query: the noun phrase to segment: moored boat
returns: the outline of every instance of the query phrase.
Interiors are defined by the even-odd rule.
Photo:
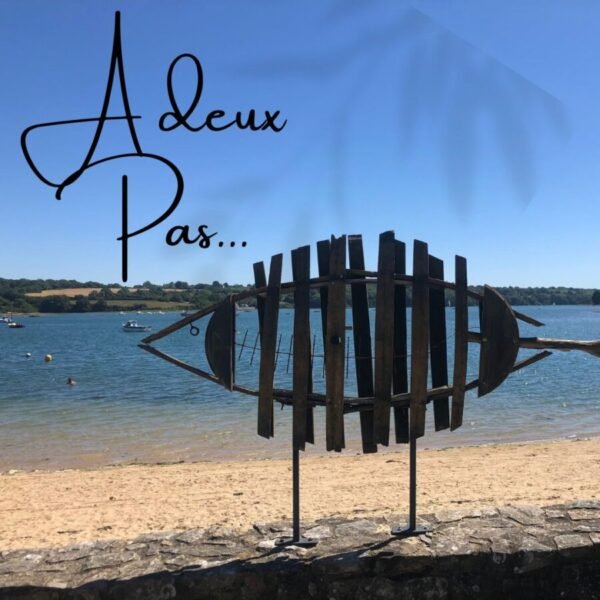
[[[129,320],[121,326],[124,332],[146,332],[151,330],[151,327],[149,326],[138,324],[137,320]]]

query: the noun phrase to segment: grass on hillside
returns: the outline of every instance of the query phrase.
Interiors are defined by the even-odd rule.
[[[100,292],[103,288],[95,287],[91,287],[87,288],[73,288],[51,289],[38,292],[29,292],[24,294],[25,296],[32,297],[41,297],[43,298],[53,296],[64,296],[72,298],[78,296],[82,296],[86,297],[95,292]],[[126,291],[135,293],[144,288],[127,288],[129,289]],[[115,294],[119,292],[121,288],[109,288],[111,292]]]

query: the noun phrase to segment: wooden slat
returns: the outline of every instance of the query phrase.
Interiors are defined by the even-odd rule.
[[[468,348],[468,305],[467,282],[467,265],[465,257],[455,256],[455,348],[452,403],[451,430],[455,430],[462,425],[467,370]]]
[[[395,287],[394,282],[395,256],[395,240],[393,230],[381,234],[379,240],[378,274],[377,285],[375,333],[374,406],[374,423],[375,441],[386,446],[389,444],[390,418],[393,369],[394,311]]]
[[[330,265],[330,240],[322,240],[317,243],[318,269],[319,277],[328,277]],[[328,286],[321,286],[319,289],[322,334],[323,354],[323,361],[326,361],[326,339],[327,321],[328,299]],[[308,413],[307,426],[307,442],[314,443],[314,429],[313,412],[311,408]],[[311,392],[312,390],[312,374],[311,376]]]
[[[519,347],[519,332],[515,316],[510,306],[501,294],[489,286],[485,286],[482,304],[481,323],[481,340],[478,396],[482,396],[490,392],[500,385],[510,373],[515,363]]]
[[[273,436],[273,390],[278,322],[280,289],[282,266],[282,253],[272,257],[270,267],[267,294],[264,307],[261,340],[261,351],[259,377],[258,428],[258,435],[268,438]]]
[[[267,286],[267,284],[264,263],[260,262],[254,263],[253,268],[254,272],[255,286],[257,288],[263,288]],[[259,335],[262,335],[264,314],[265,298],[260,295],[256,296],[258,318],[259,322]]]
[[[411,436],[413,432],[416,438],[424,435],[425,427],[425,417],[427,394],[429,323],[429,290],[427,281],[429,268],[428,245],[416,239],[414,243],[413,267],[411,350],[411,391],[410,420]]]
[[[331,245],[329,240],[322,240],[317,243],[318,266],[319,276],[322,277],[329,276],[330,270],[330,257]],[[321,311],[322,337],[323,339],[323,353],[325,353],[326,345],[328,298],[328,286],[324,286],[319,288]]]
[[[396,285],[394,296],[394,349],[393,372],[393,395],[408,392],[408,374],[406,304],[406,287]],[[409,412],[408,407],[394,407],[395,434],[397,443],[409,443]],[[406,251],[404,242],[395,240],[395,275],[406,275]]]
[[[431,288],[430,293],[430,346],[431,382],[433,387],[440,387],[448,384],[447,346],[445,310],[445,292],[443,288]],[[433,402],[434,414],[434,423],[436,432],[450,427],[449,403],[448,398],[438,398]],[[431,277],[444,280],[444,268],[442,259],[429,255],[429,273]]]
[[[294,327],[293,350],[293,438],[295,446],[304,451],[307,439],[308,411],[308,395],[310,391],[310,381],[311,377],[310,364],[310,347],[311,335],[309,307],[310,289],[309,283],[310,275],[310,246],[305,246],[292,251],[292,262],[293,278],[296,285],[294,293]]]
[[[326,340],[326,444],[327,450],[341,451],[344,447],[344,377],[345,331],[345,282],[343,278],[345,273],[346,245],[346,235],[339,238],[331,237],[331,245],[329,271],[331,279],[328,288],[328,307],[327,311]]]
[[[357,381],[357,391],[359,397],[373,397],[373,374],[370,326],[367,285],[362,283],[353,283],[351,287],[355,366]],[[370,453],[378,451],[374,438],[373,411],[360,411],[360,417],[362,448],[364,453]],[[348,239],[349,263],[350,269],[364,270],[365,268],[362,239],[361,235],[351,235]]]
[[[205,353],[209,364],[213,372],[221,381],[224,386],[231,391],[234,384],[235,360],[235,305],[232,301],[232,296],[228,296],[215,311],[211,317],[206,329],[205,338]]]

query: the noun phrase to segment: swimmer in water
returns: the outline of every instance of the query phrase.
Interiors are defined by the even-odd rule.
[[[70,385],[76,385],[77,382],[72,378],[70,376],[67,381],[67,384]]]

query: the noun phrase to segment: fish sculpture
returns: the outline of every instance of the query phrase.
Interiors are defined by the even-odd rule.
[[[314,443],[313,407],[325,406],[327,450],[340,451],[345,447],[344,414],[359,412],[363,452],[377,452],[378,445],[389,446],[392,414],[397,444],[425,435],[426,404],[432,404],[435,430],[456,429],[462,425],[465,393],[475,388],[480,397],[492,392],[512,373],[548,357],[552,350],[582,350],[600,358],[600,342],[520,337],[518,320],[538,327],[544,324],[513,309],[496,289],[485,285],[482,293],[468,289],[466,258],[455,256],[455,283],[445,281],[443,261],[429,254],[427,243],[414,241],[412,276],[407,274],[405,244],[395,239],[393,230],[380,234],[377,271],[365,270],[361,235],[333,237],[317,243],[318,276],[310,277],[310,245],[291,251],[293,281],[281,283],[283,254],[272,256],[267,280],[264,263],[254,263],[255,287],[198,311],[145,338],[140,345],[144,350],[232,391],[258,397],[258,434],[268,439],[274,435],[274,401],[293,406],[293,445],[304,451],[306,443]],[[236,383],[236,305],[255,297],[259,324],[260,354],[258,385],[256,389]],[[210,315],[203,344],[210,372],[178,359],[156,348],[152,343]],[[290,345],[292,364],[292,389],[280,389],[274,386],[280,301],[283,295],[294,294],[293,335]],[[313,391],[313,366],[314,342],[311,350],[310,301],[311,289],[319,292],[324,356],[325,394]],[[346,286],[350,287],[356,396],[345,395],[345,374],[350,356],[346,338]],[[446,328],[446,291],[454,291],[454,355],[452,379],[448,373],[448,338]],[[477,379],[467,381],[468,343],[479,345],[479,370]],[[479,306],[480,332],[468,331],[468,303]],[[374,334],[372,336],[367,286],[376,286]],[[518,362],[519,348],[536,349],[541,351]],[[407,291],[411,289],[410,337],[407,330]]]

